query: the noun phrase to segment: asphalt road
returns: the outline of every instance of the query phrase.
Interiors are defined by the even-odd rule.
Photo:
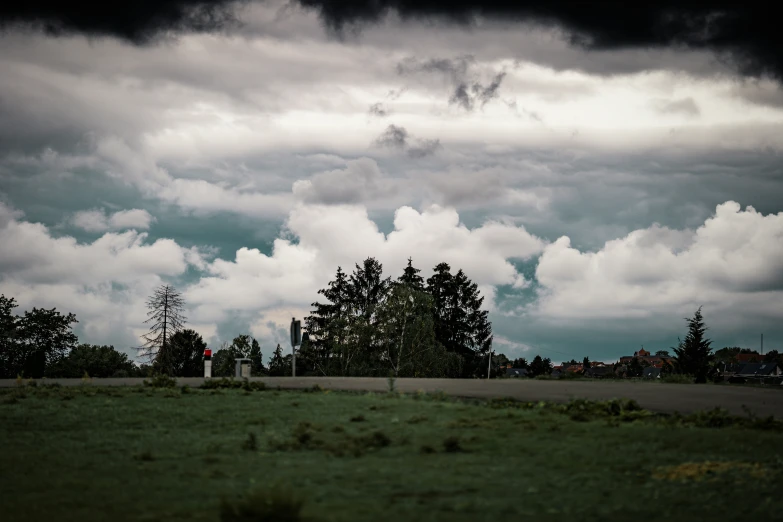
[[[719,407],[724,408],[733,414],[745,415],[745,406],[756,415],[783,418],[783,390],[735,386],[698,385],[613,381],[581,381],[513,379],[490,380],[420,379],[397,379],[395,385],[397,390],[403,392],[414,392],[420,390],[427,392],[441,391],[452,396],[482,398],[506,397],[524,401],[545,401],[566,402],[574,398],[601,400],[616,398],[634,399],[643,407],[652,411],[689,413]],[[285,389],[298,389],[309,388],[317,384],[324,389],[383,392],[388,391],[388,380],[384,378],[274,377],[254,377],[249,380],[266,382],[267,386]],[[111,386],[141,386],[144,379],[119,378],[91,379],[92,385]],[[58,383],[64,386],[77,386],[83,384],[81,379],[46,379],[50,383]],[[179,385],[199,386],[204,382],[204,378],[177,378]],[[17,386],[15,379],[0,380],[0,387]]]

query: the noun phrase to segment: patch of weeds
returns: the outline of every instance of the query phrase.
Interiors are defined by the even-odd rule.
[[[455,436],[450,436],[443,440],[443,444],[444,450],[448,453],[456,453],[464,451],[461,445],[459,438]]]
[[[433,393],[427,396],[430,400],[438,402],[444,402],[448,400],[449,400],[449,396],[443,391],[441,390],[437,390]]]
[[[389,446],[391,444],[391,440],[386,434],[381,431],[376,431],[372,433],[358,438],[357,437],[356,441],[366,448],[369,449],[375,449]]]
[[[333,427],[331,431],[335,433],[343,433],[345,432],[345,428],[344,427],[340,425],[337,425]]]
[[[415,415],[407,420],[406,423],[411,424],[416,424],[424,422],[429,420],[427,416],[419,415]]]
[[[176,387],[176,379],[170,376],[163,374],[154,374],[149,380],[145,379],[143,383],[145,387],[154,388],[172,388]]]
[[[432,446],[426,445],[422,445],[420,449],[420,453],[425,454],[432,454],[436,453],[436,451]]]
[[[189,385],[186,384],[181,387],[181,392],[182,394],[186,394],[190,393],[191,390]]]
[[[695,379],[693,375],[679,374],[669,374],[667,375],[662,375],[658,381],[662,383],[687,384],[694,384]]]
[[[83,385],[89,384],[93,381],[86,370],[85,371],[81,379]]]
[[[60,396],[63,401],[73,400],[74,399],[76,395],[75,394],[72,390],[68,389],[62,389],[60,392]]]
[[[447,428],[458,429],[483,427],[487,424],[485,420],[474,419],[466,418],[461,418],[451,422],[447,426]]]
[[[320,393],[324,391],[322,387],[320,385],[316,384],[311,387],[312,388],[304,389],[303,392],[306,393]]]
[[[163,397],[166,398],[181,398],[181,394],[178,390],[170,388],[166,388],[164,392]]]
[[[292,408],[293,407],[297,407],[299,406],[299,402],[295,401],[291,403]]]
[[[257,418],[259,419],[255,419],[248,422],[249,425],[258,425],[262,426],[262,427],[266,425],[267,421],[265,418]]]
[[[733,461],[705,461],[703,462],[687,462],[679,465],[658,467],[653,471],[652,475],[653,479],[662,480],[683,482],[692,481],[699,481],[716,478],[717,475],[729,473],[740,473],[752,476],[753,478],[762,479],[767,476],[767,470],[761,463],[752,463]]]
[[[143,461],[153,461],[156,459],[155,458],[151,451],[147,450],[135,455],[134,457],[136,460]]]
[[[364,416],[365,415],[360,414],[360,415],[355,416],[350,419],[350,422],[363,422],[366,420]]]
[[[205,464],[216,464],[220,462],[220,458],[216,456],[212,455],[207,455],[202,459]]]
[[[239,499],[230,500],[225,497],[221,499],[219,511],[221,522],[301,522],[302,518],[301,512],[304,506],[303,498],[286,489],[279,486],[256,490]]]
[[[247,392],[258,391],[262,391],[266,390],[266,383],[258,381],[251,382],[246,378],[240,381],[230,378],[222,377],[224,378],[214,378],[205,380],[201,387],[201,388],[210,390],[227,389],[241,389]]]
[[[253,432],[249,433],[247,438],[242,444],[242,449],[248,451],[256,451],[258,446],[256,436]]]

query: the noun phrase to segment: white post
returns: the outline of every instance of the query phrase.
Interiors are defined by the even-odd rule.
[[[487,380],[488,379],[490,379],[491,365],[491,361],[492,351],[490,347],[489,353],[488,370]]]
[[[211,378],[212,368],[211,353],[211,349],[205,349],[204,354],[204,378],[206,379]]]

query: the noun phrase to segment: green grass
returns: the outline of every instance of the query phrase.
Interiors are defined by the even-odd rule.
[[[356,394],[323,391],[287,392],[254,389],[100,388],[88,384],[72,388],[28,387],[0,391],[0,501],[4,520],[55,521],[351,521],[640,520],[777,520],[781,509],[778,495],[783,485],[783,430],[780,422],[768,419],[736,418],[716,411],[686,417],[653,415],[628,401],[575,401],[567,405],[515,403],[509,400],[459,402],[440,395]]]

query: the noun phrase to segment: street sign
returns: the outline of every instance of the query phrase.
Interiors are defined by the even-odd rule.
[[[302,337],[301,332],[301,322],[292,318],[290,330],[291,343],[292,347],[301,345],[301,341]]]

